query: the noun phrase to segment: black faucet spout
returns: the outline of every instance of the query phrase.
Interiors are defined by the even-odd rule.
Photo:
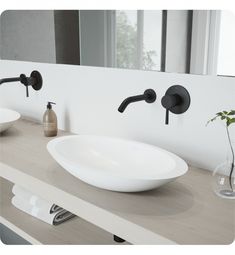
[[[28,87],[31,86],[35,90],[40,90],[42,86],[43,81],[42,78],[41,74],[37,71],[33,71],[30,76],[31,77],[28,77],[24,74],[22,74],[18,77],[6,78],[0,79],[0,85],[4,83],[15,82],[21,82],[26,88],[26,94],[27,98],[29,96]]]
[[[143,94],[129,97],[125,99],[124,100],[121,104],[118,109],[119,112],[123,113],[128,105],[131,103],[140,101],[144,101],[148,103],[153,103],[156,99],[157,96],[156,95],[155,91],[151,89],[147,89]]]
[[[4,83],[12,82],[21,81],[21,78],[19,77],[14,77],[12,78],[6,78],[0,79],[0,85]]]

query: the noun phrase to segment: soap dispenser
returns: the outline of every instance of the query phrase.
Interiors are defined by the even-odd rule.
[[[56,136],[57,134],[58,129],[57,128],[57,117],[55,113],[52,109],[52,104],[56,104],[52,102],[48,102],[47,106],[47,110],[45,112],[43,116],[43,122],[44,134],[47,138],[48,137]]]

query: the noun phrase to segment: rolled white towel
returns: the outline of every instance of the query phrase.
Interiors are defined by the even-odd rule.
[[[20,186],[15,184],[12,189],[12,193],[17,196],[29,202],[30,205],[35,206],[44,210],[49,213],[52,213],[60,210],[62,208],[53,203],[51,203],[32,193],[24,188]]]
[[[43,221],[51,225],[57,225],[70,219],[75,216],[75,215],[61,208],[59,211],[52,213],[51,214],[44,210],[44,209],[33,206],[30,204],[25,200],[20,197],[16,196],[14,196],[11,201],[14,206],[20,210]]]

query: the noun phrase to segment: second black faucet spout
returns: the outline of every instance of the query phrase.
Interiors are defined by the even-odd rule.
[[[4,83],[15,82],[21,82],[26,88],[26,95],[28,98],[29,94],[28,87],[31,86],[35,90],[40,90],[42,86],[43,82],[41,74],[37,71],[36,70],[32,72],[31,73],[30,77],[28,77],[24,74],[22,74],[18,77],[6,78],[0,79],[0,85]]]
[[[129,97],[125,99],[124,100],[121,104],[118,109],[119,112],[124,112],[127,106],[131,103],[139,101],[146,101],[148,103],[153,103],[156,99],[157,96],[156,95],[155,91],[151,89],[146,89],[148,90],[145,90],[144,94],[133,96]]]
[[[0,85],[4,83],[13,82],[19,81],[22,79],[19,77],[15,77],[13,78],[6,78],[0,79]]]

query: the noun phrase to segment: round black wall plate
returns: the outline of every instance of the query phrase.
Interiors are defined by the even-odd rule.
[[[175,114],[179,114],[183,113],[188,110],[191,101],[189,92],[182,86],[180,85],[173,85],[167,90],[165,94],[168,95],[176,95],[180,96],[181,100],[181,102],[180,104],[173,107],[169,109],[169,111]]]
[[[40,90],[42,87],[43,82],[41,74],[37,71],[33,71],[30,76],[31,77],[33,77],[36,81],[37,82],[33,85],[32,86],[34,90]]]

